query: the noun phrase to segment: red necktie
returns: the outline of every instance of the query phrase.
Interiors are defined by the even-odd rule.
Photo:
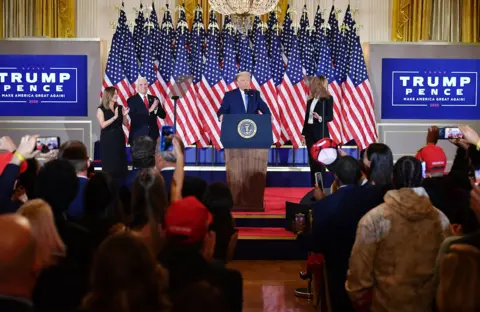
[[[146,107],[147,111],[149,111],[149,107],[150,109],[149,104],[146,94],[144,97],[144,103]]]

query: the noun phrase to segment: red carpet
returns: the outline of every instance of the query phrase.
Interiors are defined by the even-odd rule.
[[[285,214],[286,207],[285,204],[286,201],[297,203],[299,203],[305,194],[309,192],[313,188],[287,188],[269,187],[265,189],[265,194],[264,198],[265,204],[265,212],[248,212],[249,215],[265,215],[274,214],[276,215]],[[233,215],[246,214],[246,212],[233,212]]]

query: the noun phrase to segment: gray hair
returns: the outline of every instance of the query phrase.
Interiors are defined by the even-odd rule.
[[[148,78],[143,77],[139,77],[136,82],[137,84],[142,81],[144,81],[148,84],[149,83],[147,79]]]

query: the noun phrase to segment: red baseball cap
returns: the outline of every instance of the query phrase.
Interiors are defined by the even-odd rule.
[[[417,159],[426,163],[426,173],[444,173],[446,167],[447,159],[445,154],[442,148],[434,144],[428,144],[417,152],[416,157]]]
[[[165,217],[165,228],[167,237],[171,235],[181,235],[187,237],[183,242],[188,243],[192,243],[200,241],[206,236],[209,226],[213,219],[212,215],[204,205],[196,198],[192,196],[189,196],[173,203],[170,206],[167,210]]]
[[[10,162],[13,156],[13,153],[9,152],[5,153],[0,154],[0,175],[4,173],[3,172],[5,168]],[[22,161],[20,165],[20,174],[26,171],[28,167],[28,163],[26,161]]]

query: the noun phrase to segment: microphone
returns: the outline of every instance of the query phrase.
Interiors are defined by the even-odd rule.
[[[180,97],[175,95],[170,98],[173,100],[178,100],[179,98]]]

